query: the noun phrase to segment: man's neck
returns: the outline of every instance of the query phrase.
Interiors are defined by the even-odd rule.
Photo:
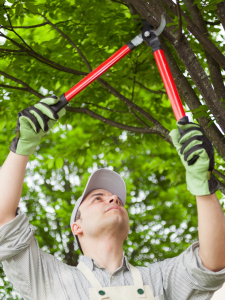
[[[89,257],[95,260],[100,268],[106,268],[110,273],[111,274],[122,265],[123,253],[123,242],[122,244],[117,241],[111,239],[110,241],[105,239],[102,241],[95,241],[93,245],[89,244],[89,246],[84,248],[88,249],[85,251],[84,249],[84,255]]]

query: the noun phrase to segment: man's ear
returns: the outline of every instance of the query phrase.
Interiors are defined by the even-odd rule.
[[[72,231],[74,235],[79,235],[77,234],[83,233],[83,231],[81,227],[79,226],[78,222],[74,222],[72,225]]]

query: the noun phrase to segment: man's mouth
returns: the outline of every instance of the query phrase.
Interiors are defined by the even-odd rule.
[[[116,209],[120,211],[122,210],[117,206],[114,206],[110,207],[107,211],[107,212],[113,209]]]

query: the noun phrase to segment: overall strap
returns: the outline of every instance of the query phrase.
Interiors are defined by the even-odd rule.
[[[102,286],[91,270],[81,261],[80,261],[78,265],[77,266],[77,267],[83,274],[90,283],[91,284],[93,288],[102,289]]]
[[[137,267],[132,266],[130,263],[128,263],[130,268],[134,283],[136,293],[137,297],[137,299],[142,298],[146,298],[143,282],[141,274]]]

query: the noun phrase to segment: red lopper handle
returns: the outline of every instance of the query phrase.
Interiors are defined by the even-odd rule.
[[[65,93],[65,97],[67,101],[69,101],[80,92],[96,79],[100,76],[110,68],[121,59],[131,51],[131,49],[126,45],[125,45],[94,70],[79,82],[74,86],[67,92]]]
[[[161,75],[163,81],[172,107],[174,113],[177,121],[184,117],[185,117],[185,112],[183,108],[182,103],[180,98],[174,81],[167,62],[164,53],[162,49],[161,49],[154,52],[154,56]]]

